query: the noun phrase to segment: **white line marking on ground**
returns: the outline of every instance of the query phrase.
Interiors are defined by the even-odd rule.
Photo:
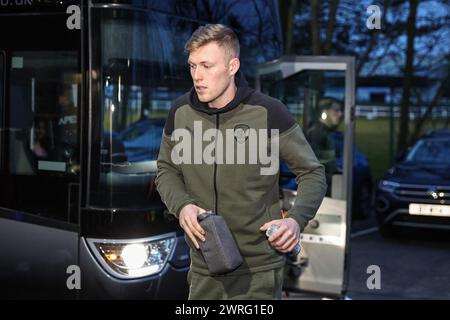
[[[357,237],[363,236],[372,233],[376,232],[380,229],[377,227],[374,227],[367,229],[356,232],[351,234],[351,239],[353,239]]]

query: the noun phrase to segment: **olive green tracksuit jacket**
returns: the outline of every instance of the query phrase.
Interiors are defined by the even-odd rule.
[[[224,217],[236,241],[245,262],[231,274],[236,275],[269,270],[284,266],[285,257],[270,246],[264,233],[258,230],[265,222],[281,218],[279,198],[279,166],[274,174],[261,175],[261,168],[268,168],[267,162],[259,161],[250,161],[251,156],[248,150],[244,162],[236,160],[243,147],[250,151],[255,135],[245,134],[253,130],[258,133],[267,131],[267,143],[258,149],[272,149],[271,139],[278,138],[279,158],[287,163],[291,171],[295,174],[298,185],[298,195],[293,207],[288,211],[288,216],[296,220],[302,230],[315,215],[326,192],[324,168],[318,161],[299,126],[282,103],[249,87],[242,74],[238,72],[235,78],[237,89],[235,98],[223,108],[217,109],[209,108],[207,104],[200,102],[194,89],[174,101],[164,129],[157,164],[158,171],[156,181],[157,189],[168,210],[178,218],[181,209],[188,204],[194,204],[206,210],[211,210]],[[191,271],[198,273],[208,275],[209,273],[201,252],[191,247]],[[210,134],[208,139],[198,135],[194,138],[200,123],[205,136],[208,129],[217,129],[213,139]],[[194,159],[199,149],[214,156],[216,161]],[[234,146],[223,142],[223,150],[211,148],[219,141],[231,136],[234,141]]]

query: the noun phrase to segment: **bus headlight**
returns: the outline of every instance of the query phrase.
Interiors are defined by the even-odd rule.
[[[121,254],[124,264],[130,269],[137,269],[142,268],[146,262],[148,258],[148,249],[145,245],[141,244],[131,244],[125,246],[122,250],[122,254]]]
[[[153,275],[159,273],[164,267],[171,255],[175,246],[176,239],[175,234],[171,234],[153,238],[129,240],[93,239],[86,239],[90,248],[102,266],[110,273],[118,278],[127,279],[143,277]]]

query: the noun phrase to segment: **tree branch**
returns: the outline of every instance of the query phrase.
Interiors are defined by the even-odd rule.
[[[321,50],[320,29],[320,1],[318,0],[311,0],[311,36],[312,54],[315,55],[321,55]]]
[[[339,4],[339,0],[331,0],[330,3],[329,13],[328,17],[327,30],[326,37],[324,45],[323,52],[327,56],[330,52],[335,26],[337,11]]]
[[[432,112],[434,108],[443,94],[447,85],[449,81],[449,77],[447,75],[447,78],[443,79],[435,93],[434,97],[433,98],[428,105],[426,111],[416,124],[413,132],[410,138],[408,145],[410,145],[415,142],[420,134],[420,133],[425,122]],[[417,96],[420,103],[421,103],[422,105],[423,101],[421,97],[419,93]]]
[[[356,68],[356,75],[360,75],[360,73],[364,66],[367,62],[369,58],[370,54],[377,43],[381,32],[377,31],[372,31],[370,37],[369,45],[366,48],[366,50],[363,55],[361,59],[357,59],[359,60]],[[386,0],[384,5],[383,12],[381,20],[382,22],[386,21],[386,17],[388,9],[390,5],[390,0]],[[390,30],[386,30],[388,35]],[[389,26],[388,29],[390,29]]]

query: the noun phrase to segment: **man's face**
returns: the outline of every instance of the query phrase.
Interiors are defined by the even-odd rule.
[[[340,104],[337,103],[333,103],[331,107],[327,111],[326,109],[327,119],[328,123],[333,127],[338,127],[340,124],[342,120],[343,116],[342,108]]]
[[[231,65],[232,59],[224,48],[218,46],[216,42],[211,42],[198,48],[190,53],[188,62],[195,89],[199,99],[202,102],[212,102],[221,96],[230,85],[234,75],[237,71]]]

